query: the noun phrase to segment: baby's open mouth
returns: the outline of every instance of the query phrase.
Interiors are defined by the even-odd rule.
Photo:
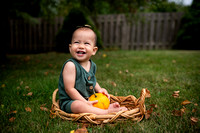
[[[86,52],[82,51],[78,51],[77,54],[86,54]]]

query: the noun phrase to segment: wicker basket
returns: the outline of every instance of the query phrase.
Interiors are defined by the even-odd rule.
[[[110,95],[110,102],[112,103],[117,102],[122,106],[124,106],[128,108],[128,110],[126,111],[120,111],[115,113],[111,113],[106,115],[98,115],[91,113],[85,113],[75,114],[67,113],[61,110],[59,106],[59,100],[56,101],[56,95],[58,91],[58,89],[56,89],[53,93],[52,102],[53,102],[51,110],[51,115],[56,115],[65,120],[78,121],[78,122],[94,124],[100,124],[111,123],[115,121],[123,121],[129,119],[133,120],[134,121],[141,121],[143,118],[145,114],[146,110],[144,102],[145,102],[146,89],[142,89],[140,96],[138,99],[131,95],[125,97],[121,96],[116,96]]]

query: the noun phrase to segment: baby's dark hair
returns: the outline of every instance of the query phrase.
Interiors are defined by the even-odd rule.
[[[93,26],[88,25],[84,25],[82,26],[77,26],[74,32],[79,29],[88,29],[92,30],[95,35],[95,46],[97,42],[97,36],[93,28],[91,27]]]

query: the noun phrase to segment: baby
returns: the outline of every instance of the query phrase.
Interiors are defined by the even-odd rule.
[[[120,107],[119,103],[114,103],[110,104],[109,108],[104,110],[105,109],[102,109],[91,106],[99,101],[95,100],[97,101],[88,101],[88,98],[92,95],[94,91],[98,93],[102,93],[105,94],[109,99],[110,97],[106,89],[99,87],[101,86],[97,83],[95,75],[96,71],[96,64],[91,60],[91,56],[95,55],[98,49],[96,45],[97,37],[95,33],[91,28],[90,26],[82,26],[84,27],[80,27],[75,30],[72,36],[71,44],[69,44],[69,50],[72,57],[72,58],[67,60],[64,64],[61,71],[59,81],[59,92],[60,106],[61,110],[62,110],[68,113],[87,113],[102,114],[106,114],[114,112],[123,111],[127,110],[127,108],[125,107]]]

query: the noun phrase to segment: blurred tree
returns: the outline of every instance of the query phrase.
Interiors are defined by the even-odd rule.
[[[188,12],[186,12],[181,22],[181,26],[178,34],[176,46],[175,44],[174,48],[177,49],[181,49],[196,50],[200,50],[199,31],[200,33],[200,1],[198,0],[193,0],[193,1],[192,5],[188,8]]]
[[[185,7],[183,5],[177,4],[174,2],[168,2],[168,0],[150,0],[152,1],[148,2],[148,6],[145,7],[147,8],[143,10],[146,12],[173,12],[184,11],[185,9]]]

